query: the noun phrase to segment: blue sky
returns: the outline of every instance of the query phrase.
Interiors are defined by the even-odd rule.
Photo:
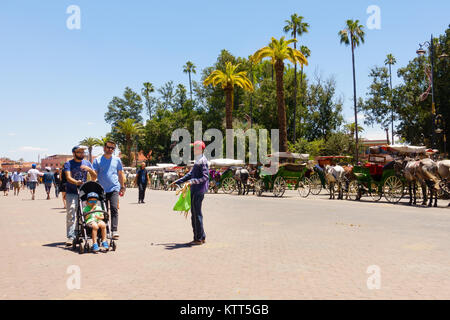
[[[369,16],[366,11],[371,4],[381,8],[381,30],[366,30],[366,43],[356,51],[357,82],[357,95],[363,98],[370,83],[368,76],[371,67],[383,64],[386,54],[393,53],[398,63],[394,71],[414,57],[419,42],[428,40],[431,34],[441,35],[449,24],[450,0],[415,1],[407,0],[386,1],[366,0],[328,1],[256,1],[252,0],[206,1],[202,0],[182,1],[105,1],[59,0],[37,1],[1,0],[0,7],[0,108],[3,121],[0,127],[0,156],[36,161],[37,157],[59,153],[70,154],[70,148],[83,138],[102,136],[111,129],[104,121],[104,114],[111,97],[121,95],[126,85],[139,92],[143,82],[150,81],[157,87],[170,80],[188,85],[187,75],[182,73],[182,67],[188,59],[195,63],[198,71],[214,63],[221,49],[226,49],[236,56],[247,56],[268,43],[272,36],[279,37],[283,35],[282,28],[292,13],[301,14],[310,25],[310,32],[300,39],[300,43],[308,46],[312,52],[306,72],[310,77],[319,72],[323,77],[334,76],[337,83],[338,94],[344,97],[344,113],[347,121],[352,121],[352,81],[350,48],[340,44],[337,34],[347,19],[359,19],[364,26]],[[65,12],[71,4],[81,8],[81,30],[68,30],[66,21],[70,15]],[[366,128],[365,137],[382,138],[386,134],[376,127]],[[200,71],[193,78],[199,80]],[[394,86],[398,79],[394,76]]]

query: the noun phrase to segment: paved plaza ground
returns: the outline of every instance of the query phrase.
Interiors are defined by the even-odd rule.
[[[29,191],[24,191],[17,197],[0,195],[0,299],[450,299],[450,209],[447,201],[440,201],[439,208],[411,207],[404,204],[392,205],[382,201],[378,203],[329,200],[326,194],[301,198],[293,191],[287,192],[283,198],[275,198],[267,194],[263,197],[219,194],[205,195],[204,213],[207,242],[201,246],[190,247],[185,244],[193,239],[190,220],[171,210],[176,200],[175,192],[147,191],[146,204],[137,204],[137,189],[129,189],[120,202],[119,239],[117,252],[81,255],[65,248],[65,212],[60,199],[45,200],[44,188],[39,186],[36,201],[31,201]],[[78,266],[81,273],[81,289],[67,288],[69,266]],[[378,274],[380,282],[373,281]]]

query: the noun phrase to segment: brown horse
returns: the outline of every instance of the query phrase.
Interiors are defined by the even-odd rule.
[[[416,204],[416,181],[421,184],[423,192],[423,200],[422,205],[426,205],[427,201],[427,187],[430,191],[430,199],[428,204],[429,208],[433,206],[433,195],[434,197],[434,207],[437,207],[437,197],[439,188],[438,169],[437,164],[432,159],[428,158],[413,160],[415,159],[406,158],[402,161],[397,160],[396,162],[402,164],[402,171],[403,175],[409,184],[410,200],[410,204]],[[414,203],[412,200],[412,196],[411,187],[413,187],[414,195]]]

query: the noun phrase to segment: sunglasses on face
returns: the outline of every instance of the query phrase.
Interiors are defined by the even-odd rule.
[[[96,200],[89,200],[88,203],[93,204],[94,204],[98,201]]]
[[[115,150],[115,147],[113,146],[106,146],[107,149],[111,150]]]

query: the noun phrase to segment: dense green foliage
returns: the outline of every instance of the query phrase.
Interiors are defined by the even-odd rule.
[[[146,154],[152,150],[152,163],[169,161],[172,146],[171,135],[176,128],[184,128],[193,134],[194,121],[202,121],[203,131],[213,127],[223,131],[225,137],[226,119],[226,93],[222,86],[203,85],[204,81],[216,70],[226,71],[226,64],[239,65],[235,72],[243,72],[253,85],[253,92],[234,85],[232,100],[232,128],[279,128],[279,105],[275,72],[271,61],[264,60],[260,63],[249,57],[236,57],[226,50],[222,50],[214,64],[198,71],[197,80],[190,76],[187,86],[170,81],[157,88],[147,81],[139,90],[141,95],[127,87],[122,97],[113,97],[104,118],[112,127],[108,136],[116,140],[128,163],[132,161],[134,151],[139,150]],[[294,152],[309,153],[313,156],[320,155],[354,155],[355,145],[355,123],[345,123],[342,112],[343,98],[336,94],[336,84],[333,78],[308,78],[300,67],[296,74],[294,65],[286,63],[282,74],[288,145],[288,150]],[[368,76],[373,80],[364,99],[360,98],[358,102],[359,111],[365,113],[365,123],[369,125],[379,125],[382,129],[391,127],[391,110],[395,120],[395,130],[406,143],[429,145],[431,133],[431,94],[423,102],[418,98],[428,87],[424,66],[429,60],[429,56],[415,58],[396,72],[402,83],[390,90],[389,67],[398,67],[392,63],[374,67]],[[450,121],[450,71],[450,60],[438,59],[441,54],[450,52],[450,28],[435,41],[435,92],[437,113],[442,114],[443,122],[439,124],[446,134],[448,128],[443,126]],[[196,74],[194,64],[190,62],[179,71],[192,76]],[[307,57],[310,53],[306,47],[300,50]],[[297,94],[293,94],[296,82],[298,86]],[[128,121],[128,129],[124,128],[124,121]],[[293,142],[294,128],[297,139]],[[192,86],[192,99],[189,93]],[[294,114],[297,122],[294,127]]]

